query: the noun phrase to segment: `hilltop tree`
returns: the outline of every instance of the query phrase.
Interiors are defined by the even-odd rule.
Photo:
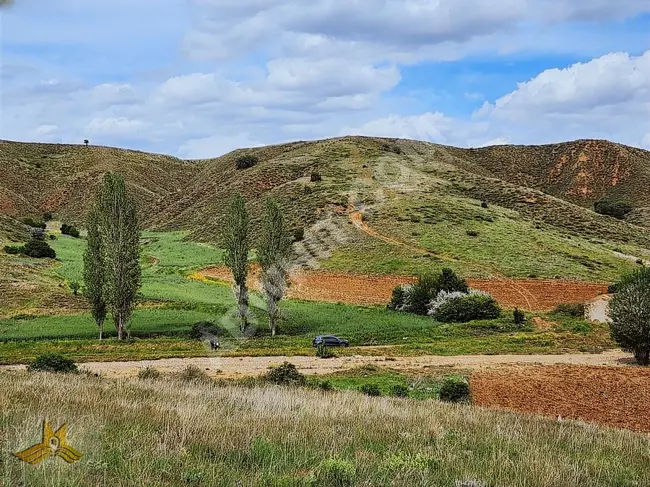
[[[140,253],[140,229],[138,223],[136,205],[133,199],[128,195],[123,177],[118,174],[108,173],[104,176],[102,192],[99,203],[99,224],[103,257],[105,262],[106,278],[104,289],[107,303],[111,312],[118,334],[118,340],[122,339],[129,323],[135,304],[141,280]]]
[[[240,318],[240,328],[243,333],[248,325],[248,290],[246,282],[248,271],[248,256],[250,248],[249,227],[249,217],[244,198],[238,193],[231,201],[226,217],[224,235],[225,262],[232,272],[235,284],[234,288],[238,306],[238,311]]]
[[[650,364],[650,268],[643,267],[624,277],[617,286],[617,292],[610,302],[610,316],[612,320],[610,327],[612,337],[624,350],[633,352],[638,363],[646,366]]]
[[[286,294],[289,259],[292,246],[292,237],[286,226],[282,212],[278,204],[269,198],[266,202],[266,210],[258,247],[258,258],[261,268],[261,284],[265,295],[270,328],[272,336],[275,336],[280,315],[279,303]]]
[[[101,239],[100,224],[101,220],[98,207],[94,205],[88,214],[87,221],[87,246],[83,257],[84,267],[83,279],[84,281],[84,294],[86,298],[91,306],[91,313],[99,329],[99,340],[103,338],[104,323],[107,313],[107,306],[105,298],[104,287],[106,280],[106,272]]]

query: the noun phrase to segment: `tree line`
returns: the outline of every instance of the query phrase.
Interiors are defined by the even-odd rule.
[[[106,317],[111,314],[119,340],[129,336],[129,325],[141,285],[140,244],[141,229],[139,225],[136,202],[128,193],[123,177],[114,173],[106,173],[95,201],[91,207],[86,220],[87,234],[87,245],[83,258],[84,295],[90,304],[92,315],[99,329],[99,339],[103,339]],[[257,243],[257,255],[261,270],[261,285],[266,304],[271,335],[275,336],[281,316],[279,305],[286,293],[292,245],[292,235],[288,229],[281,209],[274,199],[266,199],[265,212]],[[241,332],[245,332],[249,324],[249,294],[247,281],[251,248],[251,223],[244,198],[238,193],[231,201],[227,209],[222,242],[225,249],[225,262],[232,272]]]

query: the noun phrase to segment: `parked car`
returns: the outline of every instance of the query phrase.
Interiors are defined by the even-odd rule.
[[[313,341],[313,346],[317,347],[322,344],[329,347],[345,347],[349,346],[349,341],[335,336],[329,335],[327,336],[316,336]]]

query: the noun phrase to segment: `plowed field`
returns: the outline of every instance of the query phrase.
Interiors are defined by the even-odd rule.
[[[291,285],[288,291],[289,297],[308,300],[339,302],[362,305],[367,304],[388,304],[393,289],[396,285],[415,281],[413,277],[396,275],[367,275],[349,274],[320,271],[300,271],[291,275]],[[517,307],[531,311],[547,311],[562,303],[574,303],[583,302],[607,292],[607,284],[554,280],[469,280],[470,287],[490,292],[503,307],[510,308]],[[203,269],[198,275],[231,283],[232,279],[229,269],[221,267]],[[258,269],[252,269],[248,282],[256,289],[258,280]],[[525,292],[515,292],[516,288]]]
[[[575,419],[650,433],[650,415],[647,408],[650,403],[650,370],[637,367],[619,367],[554,365],[550,366],[515,367],[504,370],[479,371],[472,374],[470,382],[473,400],[476,405],[494,408],[501,408],[544,415],[556,418]]]

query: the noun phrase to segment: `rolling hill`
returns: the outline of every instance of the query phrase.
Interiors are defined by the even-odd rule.
[[[218,158],[196,161],[184,161],[171,157],[110,148],[0,142],[0,212],[16,217],[51,211],[70,221],[81,221],[103,172],[113,170],[122,172],[141,205],[145,227],[155,230],[189,230],[192,241],[219,242],[224,211],[231,196],[240,191],[248,200],[254,224],[261,218],[264,196],[274,196],[284,208],[291,227],[304,230],[305,238],[295,244],[298,265],[356,272],[415,273],[448,265],[469,276],[566,277],[590,280],[612,280],[635,265],[637,258],[649,258],[650,232],[643,227],[592,212],[593,202],[604,195],[631,201],[635,207],[635,223],[641,223],[649,200],[644,191],[650,175],[650,152],[601,141],[578,141],[545,146],[502,146],[479,149],[463,149],[410,140],[361,137],[340,138],[238,150]],[[255,155],[259,162],[249,169],[236,169],[235,162],[242,155]],[[318,173],[320,180],[312,181],[311,173]]]

